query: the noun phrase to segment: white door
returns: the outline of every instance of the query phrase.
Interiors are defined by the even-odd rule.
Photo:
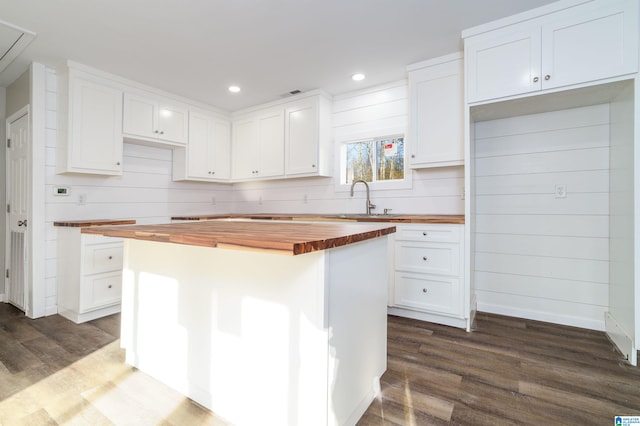
[[[7,213],[6,263],[8,270],[8,276],[6,282],[9,302],[24,311],[26,307],[26,288],[28,281],[28,261],[27,257],[28,239],[27,229],[28,223],[30,165],[29,156],[29,115],[27,111],[9,118],[7,122],[7,168],[6,173]]]

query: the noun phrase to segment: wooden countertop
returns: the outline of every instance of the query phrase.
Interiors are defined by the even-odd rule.
[[[375,238],[395,232],[395,227],[383,224],[341,223],[278,222],[252,221],[199,221],[192,222],[152,225],[109,226],[100,226],[83,228],[82,233],[143,240],[239,250],[262,251],[293,255],[328,249]]]
[[[391,214],[387,215],[336,214],[233,214],[218,214],[211,215],[174,216],[170,219],[175,220],[195,221],[200,220],[229,219],[247,219],[270,220],[326,221],[343,222],[373,222],[396,223],[431,223],[454,224],[465,224],[465,219],[464,215],[407,215],[401,214],[395,215]]]
[[[126,225],[135,224],[137,221],[127,219],[121,220],[97,219],[95,220],[78,220],[62,221],[58,221],[54,222],[54,226],[65,227],[87,227],[94,226],[117,225]]]

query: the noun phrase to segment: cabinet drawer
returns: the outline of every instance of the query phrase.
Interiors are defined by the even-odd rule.
[[[122,284],[122,272],[96,275],[85,277],[83,284],[81,312],[84,312],[110,305],[117,304],[121,302]]]
[[[455,278],[442,277],[423,274],[417,274],[398,272],[395,275],[395,288],[394,301],[396,306],[413,308],[425,311],[460,315],[460,281]]]
[[[402,242],[396,242],[395,257],[395,270],[420,273],[429,273],[459,276],[460,260],[460,246],[456,244],[436,243]]]
[[[123,246],[120,242],[113,244],[105,244],[87,245],[85,249],[83,267],[83,274],[94,274],[121,270],[123,263]]]
[[[462,226],[450,225],[398,225],[395,239],[398,241],[411,241],[434,242],[446,242],[459,243],[462,231]]]

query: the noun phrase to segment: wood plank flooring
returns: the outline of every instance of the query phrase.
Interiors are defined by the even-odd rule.
[[[360,420],[359,425],[610,425],[615,415],[640,415],[640,369],[627,365],[603,333],[533,321],[480,313],[477,319],[477,330],[472,333],[449,327],[397,317],[389,316],[388,369],[381,380],[382,392]],[[135,369],[125,364],[123,351],[119,347],[119,314],[78,325],[56,315],[31,321],[10,305],[0,303],[0,425],[77,425],[224,425],[224,420]]]

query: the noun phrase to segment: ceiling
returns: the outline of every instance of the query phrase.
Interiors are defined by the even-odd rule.
[[[6,87],[24,72],[32,60],[53,67],[68,59],[230,111],[277,99],[296,89],[304,91],[320,88],[334,95],[405,78],[405,65],[463,49],[459,34],[463,29],[550,3],[552,0],[210,0],[0,0],[0,17],[9,23],[36,33],[36,37],[0,75],[0,87]],[[350,77],[356,71],[366,74],[366,80],[354,82]],[[232,94],[226,89],[234,83],[243,89],[240,93]]]

